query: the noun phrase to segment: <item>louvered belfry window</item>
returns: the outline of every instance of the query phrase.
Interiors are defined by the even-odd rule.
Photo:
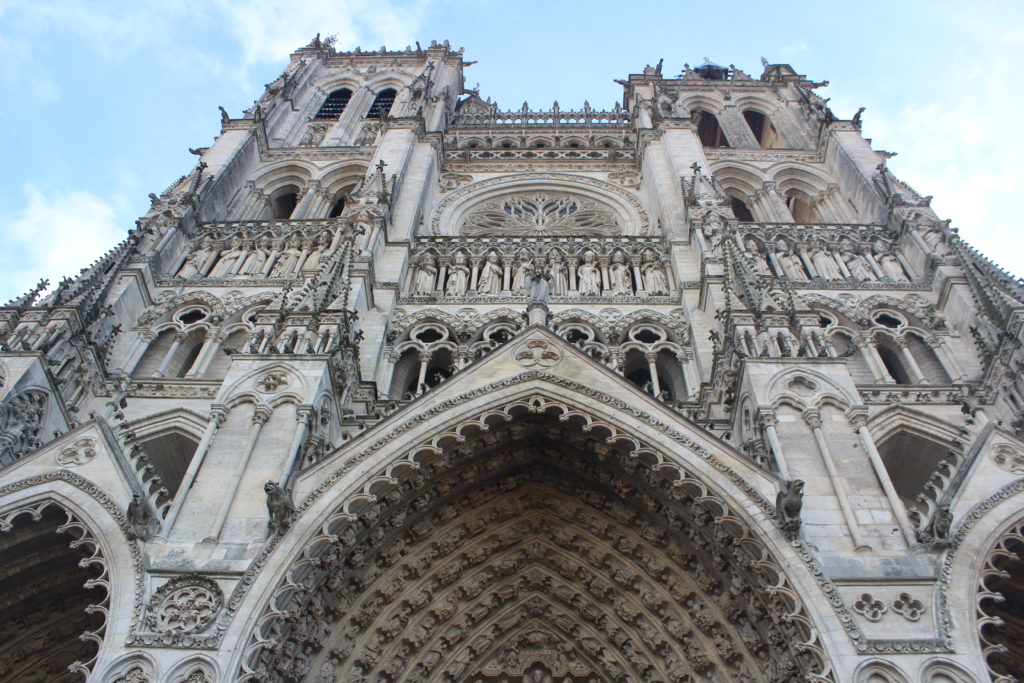
[[[389,88],[379,92],[366,115],[366,119],[381,119],[388,115],[396,97],[396,90]]]
[[[331,92],[320,108],[314,118],[317,120],[334,120],[339,117],[346,107],[352,95],[352,91],[346,88],[342,88]]]

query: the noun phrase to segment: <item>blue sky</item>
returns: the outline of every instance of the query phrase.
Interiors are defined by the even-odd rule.
[[[759,75],[761,58],[792,64],[799,72],[833,85],[819,91],[842,118],[865,106],[863,133],[880,149],[897,152],[889,167],[923,194],[934,195],[933,207],[970,241],[1016,274],[1024,274],[1019,201],[1024,184],[1023,90],[1018,87],[1024,62],[1024,2],[933,2],[786,3],[492,1],[488,0],[364,0],[287,2],[283,0],[163,0],[159,2],[87,2],[83,0],[0,0],[0,76],[6,96],[0,106],[0,235],[0,298],[9,299],[41,278],[71,275],[120,239],[148,207],[148,192],[159,193],[195,164],[186,148],[208,146],[219,131],[218,104],[238,116],[285,67],[290,52],[317,33],[338,35],[338,49],[395,47],[446,39],[479,63],[467,69],[467,82],[506,108],[517,108],[527,99],[534,108],[547,108],[556,98],[564,109],[579,107],[586,98],[596,108],[610,107],[622,93],[613,80],[665,58],[665,73],[676,74],[685,61],[696,66],[705,58]]]

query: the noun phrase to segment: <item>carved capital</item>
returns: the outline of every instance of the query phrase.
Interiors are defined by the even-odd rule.
[[[252,419],[252,424],[262,426],[269,420],[273,412],[273,408],[266,405],[259,405],[255,407]]]
[[[820,412],[816,409],[808,409],[803,412],[802,416],[806,423],[813,429],[820,429],[822,422]]]

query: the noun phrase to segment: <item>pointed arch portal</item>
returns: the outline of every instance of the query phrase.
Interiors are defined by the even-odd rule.
[[[536,392],[485,410],[418,443],[377,475],[365,474],[362,492],[348,497],[319,527],[319,533],[298,543],[302,550],[264,607],[243,657],[239,680],[452,681],[552,680],[585,681],[746,681],[835,680],[800,596],[747,519],[691,472],[660,454],[659,449],[571,404]]]

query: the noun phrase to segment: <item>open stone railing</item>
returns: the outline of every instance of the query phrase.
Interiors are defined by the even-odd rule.
[[[568,126],[624,126],[629,124],[629,112],[617,104],[612,111],[593,110],[586,101],[581,110],[562,110],[556,101],[550,111],[531,110],[526,102],[520,110],[506,111],[497,111],[481,114],[457,114],[453,122],[454,127],[535,126],[551,127]]]

